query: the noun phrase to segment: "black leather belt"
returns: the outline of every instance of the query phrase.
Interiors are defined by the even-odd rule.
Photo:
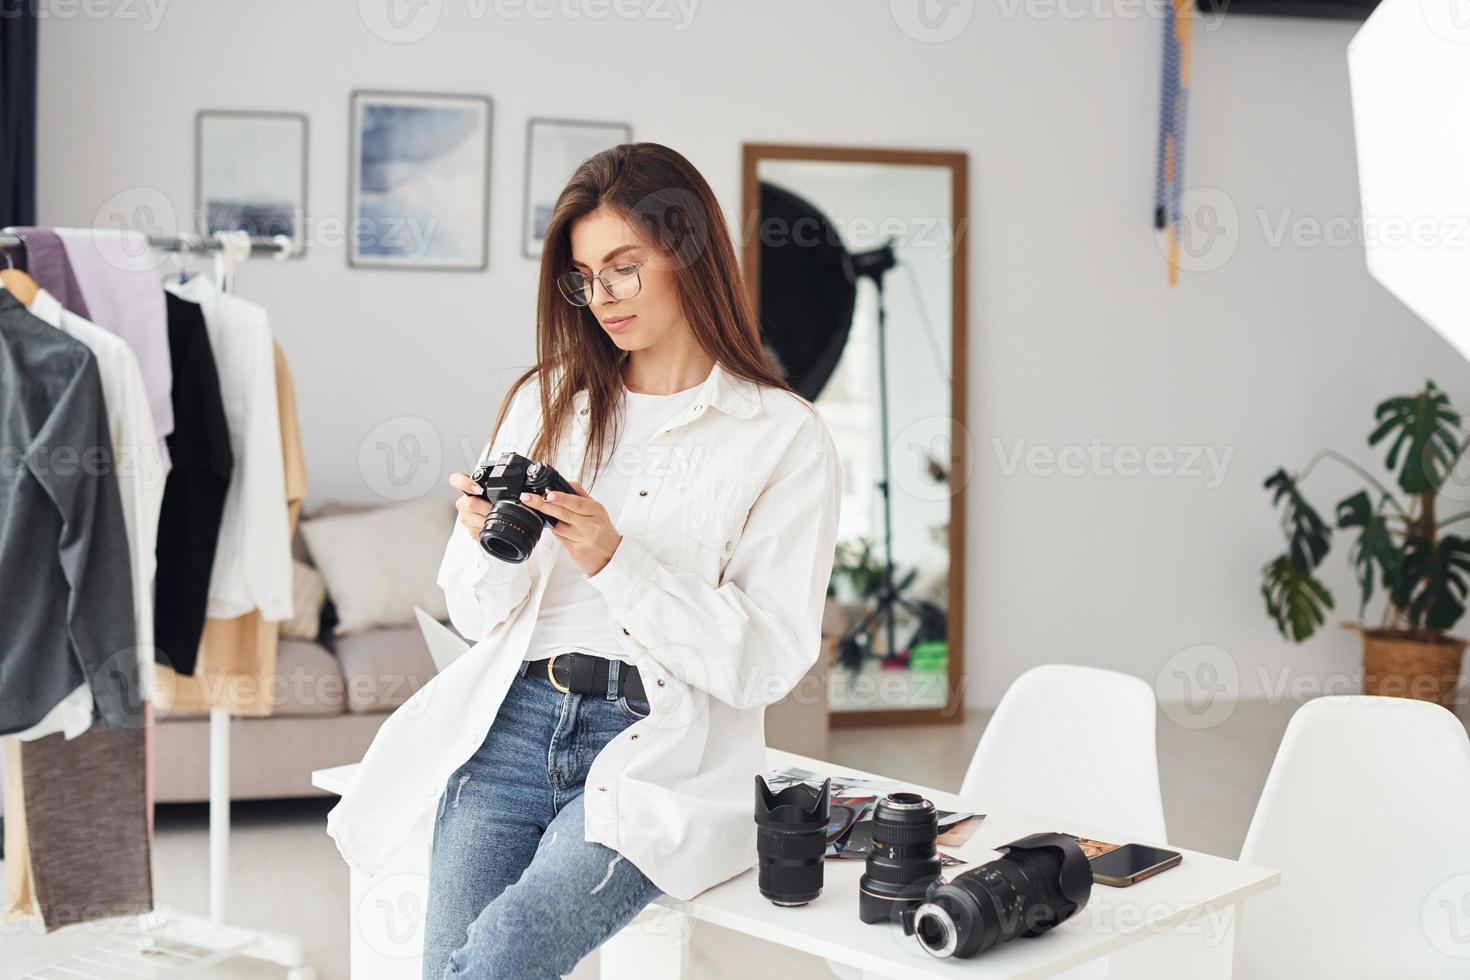
[[[616,663],[618,671],[617,693],[626,698],[647,699],[639,671],[629,662],[578,652],[571,652],[531,661],[527,668],[527,675],[547,679],[560,693],[572,692],[606,696],[610,669]]]

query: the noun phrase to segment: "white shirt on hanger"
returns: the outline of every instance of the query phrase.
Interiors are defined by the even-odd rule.
[[[39,289],[29,309],[33,315],[84,344],[92,352],[97,363],[105,405],[132,572],[133,608],[138,649],[140,696],[151,701],[155,692],[153,598],[158,521],[167,470],[159,446],[148,394],[136,354],[125,340],[62,307],[60,301],[44,289]],[[31,740],[53,731],[63,731],[68,739],[91,727],[92,711],[89,685],[83,685],[52,709],[44,720],[19,736]]]
[[[652,712],[620,733],[597,754],[585,778],[585,838],[616,849],[667,894],[687,900],[755,863],[754,775],[765,771],[764,708],[789,693],[822,652],[821,619],[835,553],[843,471],[830,433],[815,408],[790,392],[755,386],[715,365],[690,405],[648,440],[666,460],[640,478],[611,517],[623,539],[605,567],[586,579],[606,600],[610,628],[642,677]],[[452,623],[474,645],[384,720],[341,800],[328,814],[328,831],[347,863],[371,875],[383,870],[417,828],[427,832],[448,777],[482,744],[524,655],[546,592],[550,551],[543,539],[525,562],[512,564],[489,558],[468,529],[455,522],[439,573]],[[539,387],[533,379],[518,392],[499,434],[482,459],[513,449],[525,456],[540,424]],[[582,390],[553,467],[582,483],[588,395]]]
[[[170,280],[164,288],[201,307],[217,367],[234,463],[224,506],[209,587],[208,617],[233,618],[258,609],[266,621],[286,620],[292,615],[291,533],[288,515],[272,333],[265,309],[236,295],[222,293],[208,277],[196,274],[183,284]]]

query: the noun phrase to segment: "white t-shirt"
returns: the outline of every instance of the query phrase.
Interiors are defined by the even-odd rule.
[[[535,660],[576,650],[612,659],[628,660],[627,654],[612,632],[607,604],[601,593],[587,581],[582,568],[573,560],[549,528],[542,535],[536,547],[551,549],[553,560],[539,614],[524,659]],[[624,388],[624,417],[615,447],[592,482],[585,485],[591,496],[606,508],[614,523],[636,478],[657,463],[657,455],[642,452],[647,442],[665,424],[691,404],[703,382],[682,391],[666,395],[637,393]]]

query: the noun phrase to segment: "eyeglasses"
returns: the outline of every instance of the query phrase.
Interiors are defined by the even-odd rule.
[[[602,284],[609,296],[616,300],[632,299],[641,291],[640,268],[649,261],[651,257],[632,263],[621,263],[599,271],[594,277],[573,269],[560,275],[556,280],[558,288],[568,302],[576,306],[585,307],[592,301],[594,279]]]

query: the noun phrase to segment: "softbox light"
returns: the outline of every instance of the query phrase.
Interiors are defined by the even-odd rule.
[[[1362,232],[1370,274],[1470,359],[1470,15],[1466,0],[1383,0],[1347,47],[1362,205]]]

